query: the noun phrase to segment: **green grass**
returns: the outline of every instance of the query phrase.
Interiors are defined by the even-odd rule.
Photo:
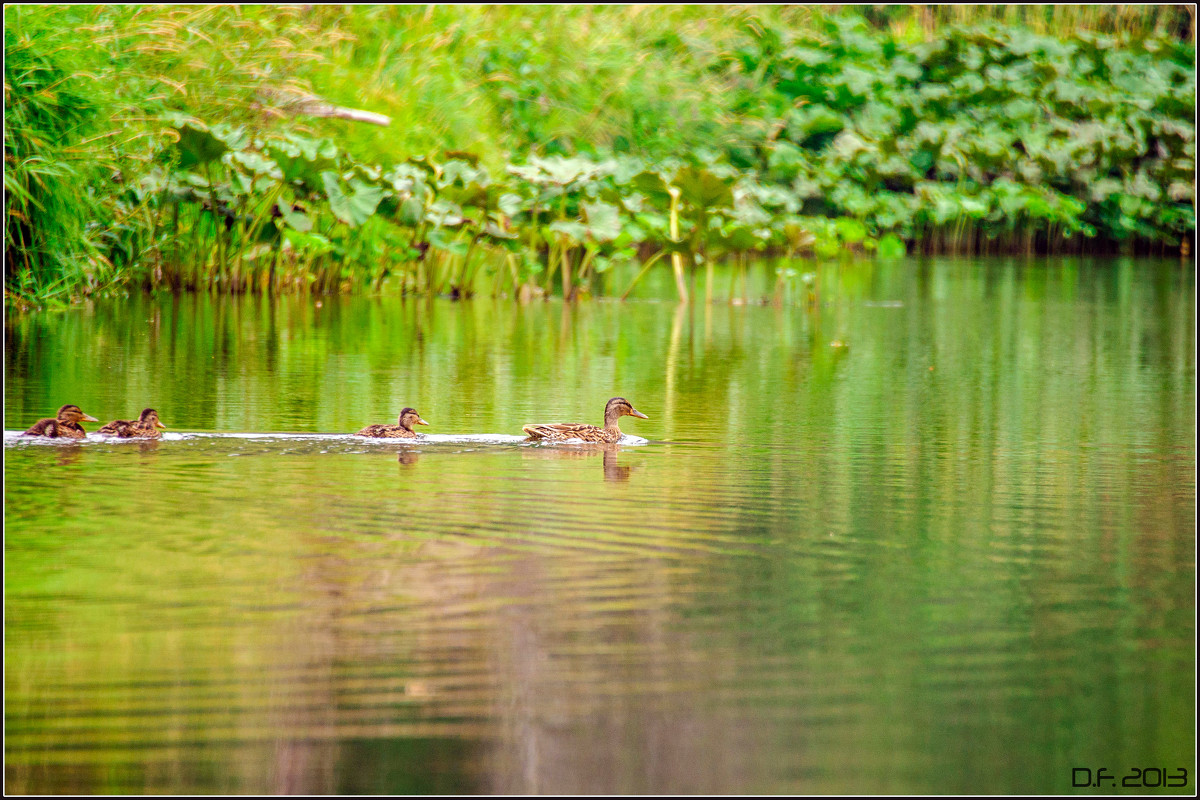
[[[573,187],[550,214],[537,211],[538,190],[508,169],[545,156],[634,159],[670,177],[683,163],[737,177],[736,200],[703,219],[724,226],[719,247],[693,236],[692,254],[772,249],[830,256],[843,249],[1034,252],[1178,247],[1194,235],[1194,20],[1185,6],[1056,6],[706,7],[506,6],[318,7],[224,6],[16,6],[5,22],[6,300],[44,305],[129,286],[240,291],[282,288],[316,291],[373,290],[391,273],[410,291],[444,291],[484,269],[513,270],[512,290],[534,279],[542,291],[569,290],[572,271],[592,272],[633,245],[648,257],[669,238],[665,198],[636,213],[637,191],[615,178]],[[330,141],[343,181],[298,191],[220,160],[190,168],[178,164],[178,114],[241,131],[239,150],[254,160],[285,133]],[[486,170],[478,179],[432,181],[434,194],[491,185],[479,217],[517,226],[523,249],[402,217],[411,192],[347,177],[357,169],[386,172],[418,155],[449,165],[457,153]],[[390,115],[389,127],[291,115],[279,91],[312,91],[330,102]],[[603,190],[605,203],[622,205],[623,241],[590,250],[572,231],[584,231]],[[307,205],[301,231],[267,220],[279,198]],[[362,223],[340,206],[374,198],[382,191],[374,219]],[[432,266],[414,258],[421,247],[432,247]],[[679,268],[676,258],[660,258],[657,269]],[[701,217],[683,219],[685,234]],[[559,231],[541,230],[554,216]]]

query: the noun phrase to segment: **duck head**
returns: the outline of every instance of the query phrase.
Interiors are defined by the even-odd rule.
[[[412,431],[414,424],[426,425],[430,424],[422,419],[417,411],[409,406],[403,409],[398,418],[398,424],[407,430]]]
[[[140,414],[138,422],[139,426],[144,427],[154,427],[166,429],[166,427],[159,419],[157,411],[151,408],[147,408]]]
[[[629,415],[644,419],[648,419],[648,417],[635,409],[629,401],[622,397],[614,397],[607,402],[605,410],[605,419],[606,423],[617,420],[620,416]]]
[[[57,419],[64,422],[73,423],[78,423],[81,421],[98,421],[96,418],[84,413],[77,405],[72,404],[68,404],[61,407],[57,414]]]

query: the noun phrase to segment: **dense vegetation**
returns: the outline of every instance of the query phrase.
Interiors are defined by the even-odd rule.
[[[410,291],[469,295],[485,271],[494,290],[520,296],[589,291],[596,275],[625,260],[674,270],[680,296],[691,293],[687,276],[716,258],[764,251],[832,257],[843,251],[1070,252],[1089,249],[1186,247],[1194,233],[1195,53],[1188,7],[866,8],[829,13],[809,8],[436,8],[90,7],[10,9],[5,26],[5,288],[9,302],[48,302],[129,285],[234,291],[379,289],[386,282]],[[391,115],[389,127],[295,115],[295,99],[310,89],[327,100]]]

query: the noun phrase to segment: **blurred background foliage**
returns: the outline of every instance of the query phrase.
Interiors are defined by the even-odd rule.
[[[1193,6],[523,6],[318,6],[16,6],[5,16],[5,289],[8,303],[45,304],[135,285],[226,291],[358,291],[399,283],[402,290],[470,296],[481,272],[496,278],[496,291],[520,296],[591,291],[595,275],[623,261],[674,269],[681,298],[688,292],[683,276],[715,258],[766,252],[832,257],[841,252],[1146,252],[1189,247],[1194,233],[1195,91]],[[387,127],[298,113],[311,98],[390,116]]]

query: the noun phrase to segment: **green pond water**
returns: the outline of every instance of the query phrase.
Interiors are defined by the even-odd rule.
[[[5,348],[5,790],[10,793],[1195,793],[1195,293],[1193,265],[1142,260],[909,260],[825,266],[783,306],[724,303],[732,275],[718,271],[718,304],[676,307],[666,269],[636,302],[529,303],[487,299],[128,297],[60,311],[8,315]],[[104,441],[54,442],[15,435],[67,402],[106,422],[154,406],[169,429],[161,442]],[[610,448],[522,443],[523,423],[600,421],[606,400],[623,394],[650,419],[622,418],[626,440]],[[371,423],[390,422],[411,405],[430,423],[417,442],[371,442],[345,435]]]

